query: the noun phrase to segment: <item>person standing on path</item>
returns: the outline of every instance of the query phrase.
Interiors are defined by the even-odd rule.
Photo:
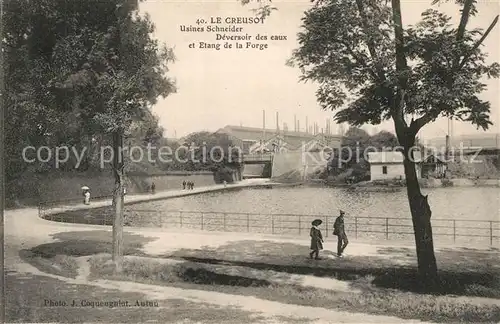
[[[335,235],[338,237],[337,252],[337,256],[339,257],[343,257],[343,255],[342,254],[348,244],[348,240],[347,236],[345,232],[344,218],[345,212],[341,210],[340,209],[340,214],[336,219],[334,224],[334,228],[333,235]]]
[[[185,180],[184,180],[182,184],[182,189],[185,190],[186,188],[186,184],[187,184]]]
[[[151,193],[154,194],[155,194],[156,186],[154,182],[152,182],[151,187]]]
[[[311,243],[310,247],[311,251],[309,255],[312,260],[313,257],[317,260],[319,260],[319,251],[323,249],[323,238],[321,232],[319,228],[319,225],[321,225],[322,221],[318,219],[317,219],[312,222],[312,227],[310,231]]]
[[[89,205],[90,203],[90,190],[85,190],[84,193],[84,203],[85,205]]]

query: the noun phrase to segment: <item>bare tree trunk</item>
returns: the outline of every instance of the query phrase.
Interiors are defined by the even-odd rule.
[[[113,135],[113,149],[114,153],[113,158],[113,169],[115,180],[115,185],[113,195],[114,218],[113,223],[112,248],[112,259],[115,265],[115,271],[119,272],[122,268],[123,250],[123,225],[124,203],[123,183],[124,179],[124,163],[122,154],[123,152],[123,135],[119,132],[115,132]]]
[[[417,176],[416,169],[413,157],[410,157],[411,151],[405,147],[404,153],[405,155],[404,166],[408,198],[412,217],[416,247],[419,275],[422,281],[427,287],[431,287],[436,284],[437,274],[437,267],[434,249],[431,223],[430,219],[432,213],[428,201],[428,197],[421,194],[420,187]]]

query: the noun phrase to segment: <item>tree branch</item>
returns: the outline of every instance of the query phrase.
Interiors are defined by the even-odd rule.
[[[473,47],[469,52],[469,53],[465,55],[462,61],[458,66],[458,70],[460,70],[465,65],[467,61],[475,50],[478,48],[487,37],[491,31],[497,23],[499,19],[499,15],[497,15],[488,28],[481,38]]]
[[[473,5],[475,1],[476,0],[465,0],[464,6],[462,12],[461,18],[457,33],[456,38],[457,41],[461,41],[463,39],[470,14]]]
[[[368,49],[373,61],[374,61],[376,66],[378,65],[378,55],[377,55],[375,43],[368,37],[369,33],[369,29],[368,20],[364,9],[363,0],[356,0],[356,2],[360,16],[362,20],[363,28],[364,32],[367,37],[367,45]],[[386,78],[385,74],[381,68],[377,67],[376,72],[378,76],[378,78],[381,82],[385,82]]]
[[[408,127],[403,117],[404,112],[403,110],[408,79],[408,69],[404,46],[404,34],[402,22],[401,5],[399,0],[392,0],[392,8],[394,25],[395,37],[396,68],[398,74],[398,85],[397,94],[392,106],[392,115],[395,121],[400,126]]]
[[[409,127],[410,127],[411,133],[415,135],[419,132],[420,129],[428,123],[435,119],[435,117],[434,115],[430,113],[427,113],[420,117],[415,120],[412,120],[412,121]]]
[[[364,67],[365,67],[375,80],[379,80],[379,81],[383,82],[383,80],[380,80],[379,77],[375,71],[369,67],[369,66],[363,58],[358,56],[348,45],[347,43],[343,41],[339,41],[339,43],[340,43],[346,47],[346,49],[349,53],[358,63]]]

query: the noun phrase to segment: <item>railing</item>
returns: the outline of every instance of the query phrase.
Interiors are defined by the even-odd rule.
[[[268,153],[262,154],[256,153],[258,154],[245,154],[242,159],[244,161],[242,162],[261,161],[272,161],[273,155],[272,153]]]
[[[84,197],[79,198],[73,198],[54,201],[43,201],[38,203],[38,211],[39,217],[44,218],[44,215],[49,214],[54,214],[53,210],[61,209],[64,211],[65,207],[80,204],[84,201]],[[97,196],[91,197],[92,201],[96,201],[112,199],[113,195],[103,195],[101,196]],[[53,212],[47,212],[51,210]]]
[[[125,213],[126,225],[141,227],[174,227],[198,229],[212,231],[242,232],[284,235],[308,235],[312,219],[323,219],[322,229],[324,237],[332,236],[334,217],[325,215],[310,214],[306,215],[296,214],[270,214],[200,211],[135,209],[126,207]],[[472,220],[444,219],[432,219],[433,237],[446,237],[454,243],[463,238],[468,242],[475,240],[480,240],[491,245],[497,244],[500,237],[500,221]],[[377,217],[345,217],[346,232],[351,237],[358,238],[367,237],[379,239],[413,239],[413,226],[410,219],[390,217],[381,218]],[[96,210],[91,209],[75,212],[41,214],[42,218],[55,221],[107,225],[112,225],[112,210],[108,207],[104,207],[107,211],[100,208]]]

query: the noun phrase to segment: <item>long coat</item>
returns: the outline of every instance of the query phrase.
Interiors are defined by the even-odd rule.
[[[310,249],[315,251],[318,250],[322,250],[323,248],[323,238],[320,230],[315,228],[316,227],[312,227],[310,231],[311,241]]]
[[[345,233],[345,232],[344,218],[341,216],[338,217],[337,217],[334,223],[334,230],[333,234],[339,236],[344,235]]]

